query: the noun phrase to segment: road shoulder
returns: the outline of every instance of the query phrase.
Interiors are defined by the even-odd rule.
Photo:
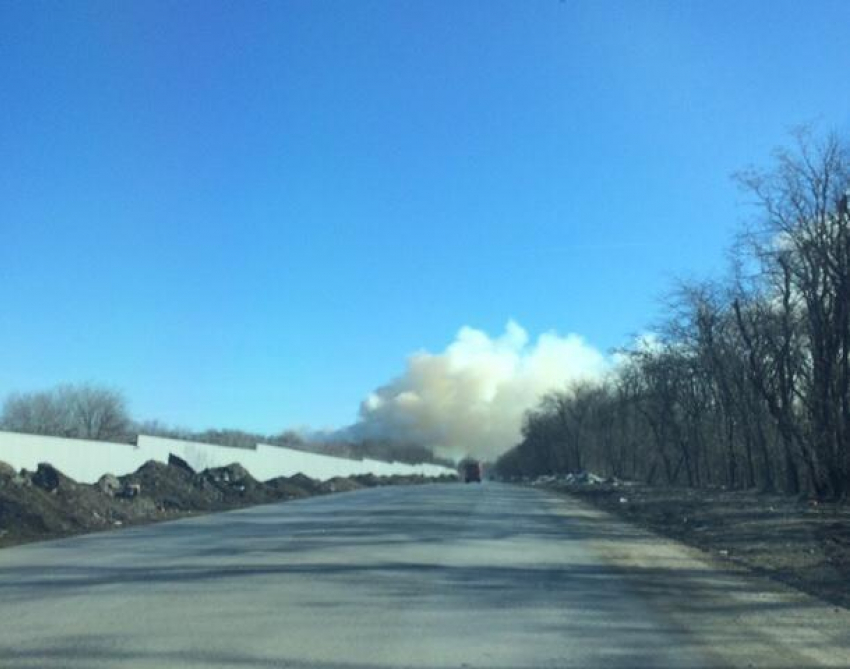
[[[659,535],[560,492],[540,491],[552,500],[553,511],[564,519],[567,531],[582,532],[591,552],[605,562],[627,588],[640,597],[649,600],[681,630],[683,646],[695,647],[701,652],[717,657],[720,666],[741,667],[850,667],[850,612],[780,583],[750,572],[741,565],[721,560],[699,549]]]

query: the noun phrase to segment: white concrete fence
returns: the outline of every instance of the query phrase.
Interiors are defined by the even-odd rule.
[[[291,476],[300,472],[314,479],[325,480],[334,477],[371,473],[377,475],[406,475],[419,474],[430,476],[453,474],[454,470],[431,464],[412,465],[395,462],[391,463],[367,459],[357,460],[310,453],[293,449],[261,444],[252,449],[235,448],[204,443],[139,435],[137,445],[22,434],[0,431],[0,459],[17,469],[25,468],[33,471],[42,462],[49,463],[76,481],[92,484],[105,473],[123,475],[134,471],[148,460],[167,462],[169,453],[179,456],[197,470],[239,463],[259,481],[281,476]]]

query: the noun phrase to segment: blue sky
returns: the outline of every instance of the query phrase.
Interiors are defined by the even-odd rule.
[[[336,426],[353,421],[360,399],[398,373],[410,352],[442,349],[464,324],[498,334],[511,317],[532,332],[576,332],[604,351],[649,325],[671,277],[720,274],[731,233],[749,213],[729,174],[751,163],[764,165],[792,125],[815,121],[824,129],[850,130],[847,89],[849,2],[617,2],[564,0],[211,2],[0,2],[0,394],[84,379],[107,383],[127,392],[134,415],[192,427],[231,426],[271,432],[292,425]]]

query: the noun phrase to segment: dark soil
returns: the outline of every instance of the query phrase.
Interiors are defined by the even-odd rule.
[[[658,488],[644,485],[602,483],[591,485],[552,483],[549,487],[569,494],[653,531],[704,550],[721,559],[732,561],[749,569],[778,580],[830,602],[850,608],[850,508],[845,504],[827,503],[751,491],[730,491],[719,489]]]
[[[323,483],[300,474],[290,477],[280,477],[264,482],[257,481],[239,463],[195,473],[182,459],[174,457],[167,463],[148,461],[134,473],[119,477],[105,475],[95,484],[76,483],[49,464],[41,464],[35,472],[17,471],[0,461],[0,547],[40,540],[177,518],[188,515],[227,510],[246,506],[301,498],[374,486],[426,482],[423,477],[375,477],[335,478]]]

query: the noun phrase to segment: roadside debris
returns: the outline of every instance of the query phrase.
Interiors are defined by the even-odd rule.
[[[121,489],[121,483],[117,477],[111,474],[104,474],[96,483],[97,488],[103,493],[109,496],[115,496]]]
[[[47,463],[39,464],[35,472],[18,471],[0,460],[0,547],[30,541],[175,518],[189,514],[219,511],[251,505],[304,498],[315,495],[351,491],[366,487],[420,483],[437,480],[418,477],[365,475],[354,477],[337,477],[325,482],[315,480],[302,474],[259,482],[238,463],[197,472],[184,460],[172,454],[167,463],[150,460],[133,473],[122,476],[105,473],[94,485],[78,483]],[[438,480],[455,480],[452,476]]]
[[[168,460],[168,465],[177,467],[185,471],[190,474],[195,474],[195,470],[182,458],[172,453],[169,453]]]
[[[809,499],[773,494],[756,490],[731,490],[720,488],[690,488],[656,487],[638,483],[566,483],[559,480],[546,487],[562,491],[651,530],[700,548],[717,557],[753,569],[827,600],[850,608],[850,504],[839,502],[820,502],[812,505]],[[623,485],[628,485],[628,495],[624,495]]]
[[[598,485],[605,484],[614,486],[629,485],[633,483],[621,480],[614,477],[603,477],[583,470],[576,472],[571,472],[560,476],[552,475],[545,475],[539,476],[531,480],[526,479],[523,481],[535,486],[559,484],[572,485]]]

